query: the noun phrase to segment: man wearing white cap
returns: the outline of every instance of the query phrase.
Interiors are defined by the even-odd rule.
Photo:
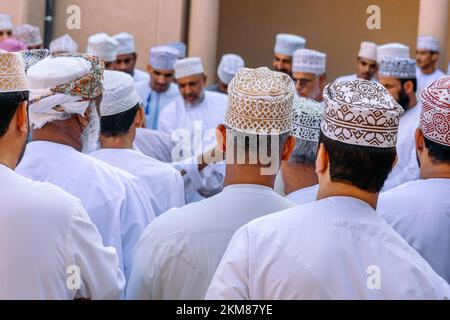
[[[159,117],[162,110],[177,97],[180,95],[177,86],[173,83],[174,77],[174,67],[175,63],[178,59],[178,51],[175,49],[168,46],[161,46],[150,49],[150,60],[147,69],[148,73],[150,76],[150,81],[137,83],[136,87],[141,98],[144,104],[145,116],[145,127],[149,129],[158,130],[158,125]]]
[[[27,24],[26,24],[15,27],[13,31],[13,36],[25,44],[29,50],[38,49],[42,49],[43,47],[43,42],[41,37],[40,30],[38,27]]]
[[[361,44],[359,53],[357,59],[357,73],[355,74],[340,77],[335,81],[351,81],[359,78],[367,80],[374,80],[378,70],[377,59],[377,49],[378,47],[375,43],[363,41]]]
[[[201,59],[194,57],[178,60],[175,64],[175,78],[179,89],[180,95],[165,108],[161,112],[159,119],[158,129],[171,135],[176,129],[186,129],[192,139],[196,124],[198,122],[204,134],[208,129],[213,129],[224,120],[227,102],[227,96],[223,94],[209,91],[205,91],[206,78]]]
[[[420,127],[415,133],[416,150],[421,164],[420,171],[420,180],[406,183],[399,187],[381,194],[378,211],[389,224],[414,248],[428,261],[435,271],[450,284],[450,217],[449,213],[450,175],[450,76],[445,76],[431,85],[422,92],[423,106],[420,121]]]
[[[396,131],[402,109],[379,83],[360,79],[349,82],[335,82],[324,89],[325,114],[322,122],[316,166],[320,186],[317,201],[273,214],[250,222],[235,233],[219,265],[206,295],[207,299],[293,300],[390,299],[449,299],[450,288],[446,282],[433,271],[429,264],[398,235],[376,212],[379,193],[388,174],[395,162]]]
[[[102,240],[96,228],[91,222],[80,201],[54,185],[32,181],[19,175],[14,171],[24,152],[28,135],[28,106],[29,88],[26,78],[21,54],[0,52],[0,204],[0,232],[2,241],[0,241],[0,299],[4,300],[41,299],[70,300],[78,298],[97,299],[112,299],[119,298],[125,285],[125,280],[119,266],[119,261],[115,249],[103,247]],[[79,285],[71,288],[66,285],[68,277],[77,267],[79,271]]]
[[[434,37],[430,36],[419,36],[417,41],[416,52],[416,63],[417,65],[416,74],[418,85],[418,92],[422,92],[422,90],[445,75],[443,71],[437,69],[437,64],[439,60],[440,52],[440,43],[438,39]]]
[[[149,75],[145,72],[135,68],[137,61],[137,55],[135,45],[135,41],[133,35],[124,32],[118,34],[112,37],[119,43],[117,51],[117,56],[114,69],[120,71],[130,74],[133,78],[136,84],[142,82],[148,84],[150,79]]]
[[[207,88],[207,90],[216,92],[220,92],[228,95],[228,86],[234,76],[241,68],[245,67],[245,63],[243,59],[239,55],[233,54],[226,54],[222,56],[221,60],[217,69],[216,81],[217,83]]]
[[[388,43],[378,47],[377,52],[377,62],[380,63],[385,58],[410,58],[410,47],[400,43]]]
[[[0,41],[2,41],[12,36],[13,30],[13,24],[10,16],[6,14],[1,14],[0,12]]]
[[[420,102],[416,97],[417,86],[415,66],[415,60],[407,58],[392,58],[384,57],[380,64],[379,75],[379,81],[390,93],[394,98],[403,108],[405,112],[401,117],[398,132],[398,142],[397,147],[398,161],[385,183],[383,190],[388,190],[393,188],[406,182],[415,180],[419,178],[419,168],[416,155],[414,139],[414,133],[419,125],[419,121],[421,106]]]
[[[274,212],[292,207],[292,203],[273,192],[275,177],[281,162],[288,159],[296,141],[290,134],[292,120],[292,102],[294,94],[293,84],[289,76],[263,68],[259,69],[241,69],[230,83],[229,92],[230,98],[225,122],[218,127],[217,142],[221,150],[227,153],[227,161],[226,186],[223,192],[211,198],[173,210],[158,218],[148,228],[138,244],[134,254],[133,269],[127,292],[127,299],[203,299],[211,279],[233,233],[240,227],[251,220]],[[267,155],[266,147],[272,147],[271,164],[277,168],[265,174],[261,154]],[[244,146],[240,144],[246,137],[255,142]],[[254,165],[244,156],[257,157]],[[240,162],[241,155],[245,160]],[[259,148],[255,147],[259,141]]]
[[[295,51],[305,48],[306,40],[302,37],[296,35],[288,34],[277,34],[276,39],[274,50],[274,57],[273,64],[274,70],[285,73],[292,77],[292,70],[293,56]]]
[[[292,134],[296,139],[296,143],[295,148],[289,160],[282,163],[281,172],[283,184],[283,194],[286,194],[286,198],[296,204],[304,204],[312,202],[316,200],[318,191],[318,178],[316,172],[315,163],[316,155],[320,133],[320,126],[323,115],[323,108],[322,104],[310,99],[300,98],[294,98]]]
[[[86,51],[89,54],[96,56],[103,61],[105,66],[105,70],[113,70],[114,68],[115,62],[117,58],[117,50],[119,46],[118,41],[113,38],[105,33],[101,33],[90,36],[88,40],[88,45]]]
[[[100,141],[101,149],[90,154],[92,156],[138,177],[146,187],[153,208],[157,216],[175,207],[180,207],[184,205],[184,185],[180,173],[169,165],[146,156],[139,151],[133,150],[133,142],[136,135],[136,130],[143,118],[143,112],[140,106],[140,100],[135,88],[133,78],[124,72],[114,71],[105,71],[104,80],[104,92],[100,107],[101,121],[101,128]]]
[[[50,42],[49,46],[49,50],[54,54],[63,53],[74,53],[78,51],[78,45],[73,39],[70,35],[66,34],[62,36],[57,38]]]
[[[292,77],[295,83],[298,96],[314,100],[320,102],[322,101],[322,92],[326,82],[326,54],[314,50],[306,49],[300,49],[294,52],[292,71],[294,72]]]
[[[91,151],[97,146],[100,128],[100,120],[97,109],[99,107],[102,93],[103,64],[97,57],[89,55],[73,54],[62,54],[49,57],[32,66],[27,72],[31,87],[30,120],[33,129],[33,141],[29,143],[23,159],[17,169],[19,174],[35,180],[49,182],[59,186],[81,200],[89,215],[101,234],[104,245],[113,246],[117,251],[120,258],[120,266],[127,278],[131,264],[131,252],[142,231],[154,216],[149,200],[144,195],[143,187],[138,178],[83,153]]]

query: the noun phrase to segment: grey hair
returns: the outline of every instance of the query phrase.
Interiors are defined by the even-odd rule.
[[[289,165],[301,165],[299,164],[315,165],[316,156],[319,143],[311,141],[296,138],[296,145],[289,161]]]

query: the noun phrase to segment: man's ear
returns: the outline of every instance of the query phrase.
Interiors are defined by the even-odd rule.
[[[144,120],[145,115],[144,113],[144,109],[141,107],[139,107],[136,114],[134,121],[134,126],[137,128],[141,128]]]
[[[225,153],[226,151],[226,127],[222,124],[220,124],[216,129],[216,134],[217,148],[221,153]]]
[[[329,155],[323,143],[322,142],[319,146],[316,158],[316,172],[318,176],[321,175],[325,174],[328,169],[329,163]]]
[[[85,115],[76,114],[76,118],[77,120],[83,128],[87,127],[88,123],[89,125],[89,120],[90,112],[92,112],[92,110],[91,108],[87,108],[87,109],[84,114]]]
[[[24,102],[21,102],[17,111],[16,124],[17,122],[17,128],[19,132],[24,134],[28,134],[28,102],[26,101],[22,101]]]
[[[425,140],[422,131],[419,129],[421,128],[417,128],[415,132],[415,142],[416,150],[419,155],[422,153],[425,148]]]
[[[153,71],[153,69],[149,63],[147,66],[147,71],[150,75]]]
[[[432,53],[431,55],[431,59],[433,63],[436,63],[439,59],[439,53]]]
[[[326,74],[322,74],[321,76],[320,74],[319,81],[321,87],[325,87],[327,77]]]
[[[408,81],[404,83],[403,88],[407,94],[411,94],[414,93],[414,83],[412,81]]]
[[[203,77],[204,84],[206,85],[207,81],[208,78],[206,74],[204,74]]]
[[[287,139],[283,147],[282,155],[281,160],[284,161],[289,161],[296,144],[296,140],[291,134]]]

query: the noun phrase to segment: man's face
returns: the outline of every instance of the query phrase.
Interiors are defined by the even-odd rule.
[[[204,88],[206,81],[206,77],[202,73],[198,75],[194,75],[177,79],[177,83],[181,94],[187,102],[192,104],[196,103],[202,99],[204,94]]]
[[[275,71],[282,72],[288,74],[290,77],[292,74],[292,58],[293,57],[276,53],[274,55],[273,66]]]
[[[396,101],[398,103],[406,110],[407,110],[409,103],[409,98],[400,80],[396,78],[388,77],[379,77],[379,81],[389,92]]]
[[[150,65],[146,68],[151,78],[150,85],[152,89],[153,90],[159,93],[165,92],[169,89],[170,85],[174,80],[174,70],[161,70],[152,68]]]
[[[105,69],[106,70],[116,70],[114,69],[115,63],[115,61],[109,62],[104,61]]]
[[[367,59],[363,58],[358,58],[357,69],[357,77],[360,78],[367,80],[372,80],[377,72],[378,71],[377,62],[374,60]]]
[[[115,70],[124,72],[130,74],[132,77],[134,74],[134,69],[136,64],[137,58],[136,60],[137,56],[134,52],[130,54],[118,55],[116,60],[115,63],[114,68]]]
[[[0,30],[0,41],[2,41],[12,36],[12,30]]]
[[[321,90],[320,85],[319,77],[315,74],[311,73],[293,73],[293,79],[296,85],[296,89],[299,96],[307,98],[317,100],[320,95]]]
[[[433,67],[436,63],[438,60],[439,56],[437,53],[433,53],[429,51],[423,50],[416,50],[416,63],[419,68],[426,68]]]
[[[218,81],[218,86],[219,90],[221,93],[228,94],[228,85],[219,80]]]

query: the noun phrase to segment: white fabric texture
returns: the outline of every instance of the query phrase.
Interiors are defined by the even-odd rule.
[[[437,68],[432,74],[424,74],[421,70],[420,68],[416,68],[417,89],[417,93],[420,95],[421,92],[427,87],[445,75],[445,73]]]
[[[32,181],[17,174],[5,166],[0,165],[0,246],[0,267],[2,271],[0,275],[0,300],[71,300],[75,298],[106,299],[120,299],[126,282],[120,270],[118,256],[113,248],[103,246],[101,237],[79,201],[54,185]],[[80,270],[80,288],[71,290],[66,286],[68,277],[67,271],[70,266],[78,266]]]
[[[337,300],[360,299],[364,300],[427,299],[448,299],[450,295],[449,285],[433,271],[429,264],[412,248],[366,203],[354,198],[346,197],[331,197],[319,201],[290,209],[252,221],[235,233],[212,280],[206,296],[207,299],[268,300]],[[377,276],[381,281],[378,287]]]
[[[133,76],[136,86],[141,83],[144,83],[148,85],[150,80],[150,77],[148,73],[143,71],[139,69],[134,69]]]
[[[19,53],[8,52],[0,50],[0,93],[8,92],[29,91],[29,84],[25,72],[25,64],[23,56]]]
[[[181,59],[176,61],[174,65],[175,75],[175,79],[181,79],[181,78],[205,73],[204,72],[204,68],[203,67],[201,58],[195,57],[191,57],[189,58]]]
[[[221,82],[227,85],[229,84],[235,75],[238,71],[240,69],[245,67],[245,63],[242,57],[236,54],[226,54],[222,56],[222,57],[217,70],[217,75]]]
[[[144,154],[152,158],[166,163],[172,163],[171,154],[172,150],[175,146],[175,144],[171,139],[170,135],[159,131],[149,129],[141,128],[136,129],[136,135],[134,143],[135,147]]]
[[[43,40],[42,40],[39,27],[33,26],[28,24],[24,24],[19,26],[18,26],[13,29],[13,35],[14,37],[27,45],[27,47],[34,46],[42,45],[43,44]]]
[[[321,75],[326,73],[326,54],[314,50],[306,49],[300,49],[295,51],[293,55],[293,59],[292,70],[295,73],[299,72],[306,73],[312,73],[317,75]]]
[[[307,204],[316,201],[319,188],[319,185],[315,185],[310,187],[297,190],[287,195],[286,196],[287,199],[296,204],[299,205]]]
[[[419,253],[443,279],[450,283],[450,179],[428,179],[406,183],[392,190],[381,194],[377,210],[386,221],[389,224]]]
[[[388,77],[400,79],[414,79],[416,76],[416,64],[415,60],[408,58],[384,57],[380,63],[379,67],[378,76],[381,77]]]
[[[103,83],[104,89],[103,97],[100,106],[100,112],[101,116],[112,116],[129,110],[134,107],[140,102],[140,98],[136,90],[133,78],[127,73],[116,71],[104,70],[104,79]]]
[[[296,50],[305,48],[306,42],[305,38],[304,38],[300,36],[289,34],[278,34],[276,37],[276,41],[274,49],[274,53],[281,54],[289,56],[293,56],[293,55]]]
[[[123,170],[139,178],[145,186],[145,191],[149,193],[149,197],[156,216],[158,216],[172,208],[181,207],[185,205],[184,188],[184,184],[180,173],[170,165],[151,158],[138,151],[127,149],[101,149],[90,154],[93,157],[103,161],[115,167]]]
[[[377,62],[379,63],[385,58],[395,57],[400,58],[410,58],[410,48],[407,46],[403,44],[399,43],[387,43],[389,44],[382,45],[378,47],[377,54]]]
[[[133,269],[127,291],[127,299],[146,299],[150,300],[171,299],[203,299],[211,279],[231,237],[236,230],[246,223],[256,218],[294,206],[289,201],[274,193],[272,189],[257,185],[233,185],[225,188],[223,192],[213,197],[197,203],[188,205],[182,208],[173,210],[157,218],[145,231],[135,249],[133,263]]]
[[[112,36],[118,42],[117,55],[122,55],[135,53],[136,51],[134,36],[128,33],[124,32]]]
[[[104,245],[114,247],[119,255],[121,268],[127,279],[131,268],[131,253],[141,233],[154,217],[154,212],[144,192],[144,187],[137,178],[119,169],[112,167],[104,162],[79,152],[69,146],[43,141],[29,143],[22,161],[16,170],[19,174],[34,180],[53,183],[81,200],[92,221],[97,227],[102,237]]]
[[[186,44],[180,41],[172,41],[174,42],[169,42],[167,45],[177,50],[178,52],[178,58],[181,59],[182,59],[186,58],[187,54],[187,48]]]
[[[377,61],[377,53],[378,47],[375,43],[371,42],[367,42],[365,41],[361,43],[360,50],[358,54],[358,57],[371,60]]]
[[[10,15],[6,14],[1,14],[0,12],[0,30],[11,30],[13,29],[13,25],[12,20]]]
[[[179,53],[177,50],[169,46],[161,46],[157,47],[150,48],[150,64],[154,69],[159,70],[174,70],[175,63],[177,62]]]
[[[419,50],[424,50],[436,52],[440,52],[440,44],[439,39],[436,38],[432,36],[428,36],[424,35],[418,37],[417,44],[416,48]]]
[[[94,55],[98,57],[102,60],[106,62],[114,62],[117,57],[117,50],[119,46],[118,41],[113,38],[105,33],[101,33],[90,36],[88,40],[88,45],[86,51],[88,53]]]
[[[79,51],[78,50],[78,44],[67,34],[57,38],[50,42],[49,46],[49,50],[53,53],[58,53],[67,52],[71,53]]]
[[[420,103],[406,112],[400,119],[396,146],[397,150],[398,162],[388,177],[384,185],[383,190],[384,191],[394,188],[406,182],[417,180],[419,177],[419,169],[415,146],[415,131],[419,126],[420,113],[422,108]]]

